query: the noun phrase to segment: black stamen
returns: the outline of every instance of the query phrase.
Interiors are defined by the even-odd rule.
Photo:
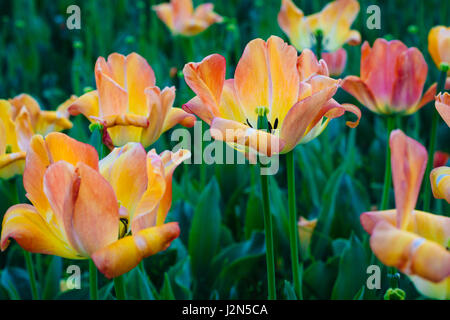
[[[268,123],[268,129],[269,131],[267,132],[271,133],[272,131],[272,126],[269,120]]]
[[[274,124],[274,129],[277,129],[278,125],[278,118],[276,118]]]
[[[252,129],[253,127],[250,123],[248,119],[246,119],[246,121],[247,125],[251,127]]]

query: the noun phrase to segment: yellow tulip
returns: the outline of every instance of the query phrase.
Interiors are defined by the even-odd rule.
[[[153,70],[143,57],[135,53],[126,56],[116,53],[109,55],[107,62],[103,57],[98,58],[95,67],[95,74],[97,90],[86,93],[73,103],[69,108],[70,114],[75,115],[82,114],[92,122],[100,123],[104,125],[115,146],[122,146],[129,142],[141,142],[144,147],[148,147],[156,141],[162,133],[179,123],[185,126],[190,127],[194,125],[195,117],[178,108],[173,108],[175,96],[175,87],[165,88],[161,91],[155,84],[155,78]]]
[[[193,36],[205,30],[212,24],[222,22],[224,19],[213,11],[214,7],[212,3],[207,3],[199,5],[194,11],[192,0],[171,0],[170,3],[164,3],[153,6],[153,9],[157,15],[171,31],[175,35],[179,34],[187,36]]]
[[[408,137],[401,130],[395,130],[391,132],[390,140],[392,171],[395,195],[396,209],[390,210],[364,212],[360,218],[364,229],[371,235],[370,244],[374,253],[381,262],[388,266],[396,267],[404,273],[408,275],[419,291],[426,296],[439,299],[450,299],[450,252],[447,250],[450,238],[450,218],[416,210],[415,207],[427,161],[427,151],[420,143]]]
[[[440,68],[441,63],[445,63],[450,65],[450,27],[440,26],[436,26],[430,30],[428,37],[428,49],[431,56],[437,67]]]
[[[25,157],[31,137],[35,134],[40,134],[45,135],[53,131],[59,131],[72,128],[72,124],[69,120],[68,106],[77,98],[73,96],[58,107],[56,111],[41,110],[37,101],[27,94],[22,94],[10,100],[0,100],[0,178],[7,179],[17,174],[21,174],[24,169]]]
[[[30,252],[55,255],[71,259],[83,259],[92,258],[98,268],[106,277],[113,278],[127,272],[133,268],[144,258],[167,248],[180,233],[178,223],[163,223],[171,205],[172,191],[172,173],[181,162],[190,157],[189,151],[181,150],[176,153],[166,151],[159,155],[153,150],[147,154],[139,143],[130,143],[119,149],[115,149],[99,163],[97,153],[92,146],[79,142],[61,133],[50,133],[45,139],[39,135],[33,136],[27,156],[24,177],[24,186],[32,205],[18,204],[8,209],[3,220],[0,244],[2,251],[8,247],[10,238],[15,239],[22,248]]]
[[[441,166],[436,168],[431,171],[430,175],[432,191],[435,198],[440,199],[445,199],[450,204],[450,167],[445,166]]]
[[[322,36],[322,46],[324,51],[330,52],[334,52],[341,48],[346,43],[353,45],[358,45],[361,41],[361,36],[359,32],[350,28],[359,11],[359,3],[355,0],[337,0],[330,3],[326,6],[318,13],[305,17],[302,11],[296,7],[292,0],[282,0],[282,4],[281,9],[278,15],[278,22],[282,30],[286,33],[289,38],[291,43],[300,51],[308,48],[310,49],[317,45],[315,36],[320,29]]]

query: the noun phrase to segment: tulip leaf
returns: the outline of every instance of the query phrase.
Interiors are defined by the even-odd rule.
[[[159,299],[164,300],[175,300],[175,296],[172,289],[170,280],[167,272],[164,276],[164,282],[161,291],[159,295]]]
[[[50,264],[48,267],[45,278],[45,284],[42,296],[43,299],[46,300],[52,299],[56,297],[60,291],[60,281],[62,274],[62,261],[61,257],[56,256],[52,256]]]
[[[312,296],[317,299],[329,299],[331,295],[334,283],[337,276],[338,269],[339,259],[338,257],[334,257],[325,262],[319,260],[314,262],[306,268],[303,274],[303,292],[308,293],[310,293],[306,296]]]
[[[259,231],[264,229],[262,209],[262,199],[256,191],[250,193],[247,204],[246,211],[244,230],[246,240],[249,239],[254,231]]]
[[[188,247],[188,251],[191,258],[191,263],[192,271],[196,279],[204,279],[210,270],[209,266],[217,250],[219,244],[220,232],[221,214],[219,205],[220,197],[220,193],[218,185],[214,178],[202,192],[196,207],[195,206],[194,214],[189,235]]]
[[[31,289],[30,289],[28,273],[23,269],[15,267],[8,267],[3,270],[1,274],[0,283],[7,292],[11,299],[17,300],[18,299],[25,299],[23,300],[31,299]]]
[[[285,280],[284,283],[283,293],[286,300],[297,300],[297,299],[294,287],[290,281]]]
[[[366,272],[367,266],[367,260],[364,248],[359,240],[356,236],[352,235],[347,246],[343,251],[340,258],[338,276],[332,292],[332,299],[353,299],[362,286],[366,284],[367,276]]]
[[[126,290],[127,294],[130,299],[153,300],[155,300],[155,297],[151,289],[151,284],[149,279],[147,275],[143,273],[140,266],[139,266],[127,273]]]
[[[311,243],[311,252],[316,259],[319,259],[324,257],[327,248],[330,242],[330,231],[334,217],[336,200],[339,194],[340,186],[345,170],[345,163],[343,163],[331,176],[326,185],[322,200],[322,208],[319,214],[317,224],[312,236]]]
[[[192,293],[190,288],[191,286],[191,274],[190,259],[191,258],[187,257],[181,260],[176,264],[169,269],[168,274],[171,286],[174,296],[178,299],[187,300],[192,299]]]

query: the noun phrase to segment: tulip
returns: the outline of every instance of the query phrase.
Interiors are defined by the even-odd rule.
[[[68,120],[69,116],[67,109],[70,103],[77,97],[73,96],[58,107],[56,111],[41,110],[40,106],[36,100],[27,94],[22,94],[10,100],[0,100],[0,178],[7,179],[17,174],[22,174],[24,169],[25,159],[26,154],[31,137],[35,134],[40,134],[45,135],[53,131],[59,131],[72,128],[72,123]]]
[[[307,255],[312,236],[312,235],[317,224],[317,219],[308,220],[303,217],[300,217],[298,221],[298,233],[300,241],[301,249],[302,254]]]
[[[447,163],[450,157],[450,154],[441,151],[437,151],[434,153],[433,164],[433,168],[435,168],[443,166]]]
[[[441,166],[436,168],[431,171],[430,176],[432,192],[435,198],[440,199],[445,199],[450,204],[450,167],[445,166]]]
[[[98,58],[95,67],[95,74],[97,90],[86,93],[74,102],[69,108],[70,114],[77,115],[81,113],[93,123],[101,123],[105,127],[115,146],[122,146],[129,142],[141,142],[144,147],[148,147],[156,141],[162,133],[179,123],[190,128],[196,119],[179,108],[173,108],[175,96],[175,87],[165,88],[161,91],[155,84],[155,78],[153,70],[144,58],[135,53],[126,56],[114,53],[109,56],[107,61],[102,57]]]
[[[436,26],[430,30],[428,37],[428,49],[433,60],[439,69],[441,65],[443,63],[450,65],[450,27],[440,26]]]
[[[396,209],[388,210],[365,212],[360,217],[362,225],[367,232],[371,234],[370,243],[372,250],[378,259],[387,266],[396,267],[408,276],[423,295],[434,298],[443,299],[450,299],[450,253],[447,249],[450,232],[450,218],[416,210],[415,207],[428,157],[426,149],[418,142],[408,137],[401,130],[394,130],[391,134],[390,139],[391,157]]]
[[[442,118],[450,128],[450,94],[446,92],[444,94],[440,93],[435,99],[435,105],[436,109]]]
[[[212,3],[207,3],[199,5],[194,11],[192,0],[171,0],[170,3],[159,4],[152,7],[158,16],[170,30],[175,35],[193,36],[203,31],[213,24],[222,22],[223,18],[212,10],[214,7]]]
[[[361,36],[359,32],[355,30],[351,30],[350,27],[359,12],[359,3],[355,0],[337,0],[330,3],[326,6],[318,13],[305,17],[302,11],[296,7],[292,0],[282,0],[282,4],[281,9],[278,15],[278,22],[282,30],[286,33],[289,38],[291,43],[300,51],[308,48],[310,49],[318,45],[316,35],[320,31],[322,35],[322,43],[320,44],[324,51],[334,52],[341,48],[346,42],[350,45],[358,45],[361,41]]]
[[[313,53],[306,48],[298,58],[296,49],[285,43],[280,37],[272,36],[266,42],[261,39],[256,39],[248,43],[235,71],[234,79],[225,80],[226,66],[225,58],[217,54],[210,55],[198,63],[188,63],[183,70],[186,83],[198,95],[182,106],[185,111],[195,114],[211,126],[211,134],[214,139],[223,140],[247,154],[258,153],[269,156],[278,153],[287,153],[300,143],[305,143],[317,137],[326,127],[330,119],[342,116],[346,110],[352,112],[358,116],[357,122],[346,122],[349,126],[354,127],[359,123],[360,110],[352,105],[341,105],[332,99],[340,84],[339,80],[329,79],[327,65],[322,59],[318,62]],[[262,109],[267,116],[269,131],[258,130],[258,113]]]
[[[24,177],[24,186],[32,205],[19,204],[9,208],[3,219],[0,243],[2,251],[8,247],[10,238],[15,239],[22,248],[30,252],[55,255],[71,259],[92,259],[99,270],[108,278],[118,277],[132,269],[144,258],[166,249],[179,234],[178,223],[165,223],[165,218],[171,205],[171,183],[173,170],[190,155],[188,151],[181,150],[174,154],[166,151],[159,155],[153,150],[146,154],[144,149],[139,143],[130,143],[119,149],[114,149],[111,154],[99,162],[97,153],[92,146],[79,142],[61,133],[50,133],[45,139],[39,135],[33,136],[27,156]]]
[[[341,48],[342,49],[339,49],[335,52],[326,52],[322,53],[322,57],[326,63],[328,67],[330,75],[334,77],[336,77],[342,74],[346,66],[347,58],[347,53],[345,49]]]
[[[387,41],[384,39],[378,38],[371,48],[367,41],[364,43],[361,50],[361,77],[349,76],[345,78],[342,84],[342,88],[354,96],[363,105],[373,112],[388,115],[393,114],[408,115],[414,113],[433,99],[436,92],[436,84],[430,87],[422,97],[422,92],[426,79],[428,67],[422,54],[417,48],[409,48],[398,40]]]

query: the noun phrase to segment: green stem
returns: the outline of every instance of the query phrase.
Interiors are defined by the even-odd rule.
[[[425,175],[425,188],[423,210],[428,213],[430,209],[431,199],[431,182],[429,178],[432,169],[434,153],[436,148],[437,131],[437,127],[439,122],[439,115],[436,109],[433,107],[432,125],[431,129],[429,146],[428,151],[428,160]],[[438,81],[436,95],[445,90],[445,86],[447,71],[441,70]]]
[[[275,271],[273,239],[272,217],[270,210],[270,205],[268,187],[268,176],[264,174],[260,174],[261,182],[261,189],[263,201],[264,228],[265,230],[266,258],[267,269],[268,287],[268,300],[276,300]],[[257,113],[258,113],[257,129],[262,130],[268,130],[267,109],[263,107],[258,109]],[[266,166],[260,162],[260,170]]]
[[[31,254],[30,252],[23,250],[27,269],[29,276],[31,291],[33,300],[38,300],[39,296],[36,283],[35,273],[32,259]]]
[[[97,269],[93,261],[91,260],[89,260],[89,272],[90,292],[90,299],[93,300],[98,300],[98,286],[97,273]]]
[[[124,275],[114,278],[114,283],[116,295],[116,298],[119,300],[126,300],[125,288],[124,287],[123,276]]]
[[[317,60],[320,60],[322,56],[322,47],[323,35],[323,31],[319,29],[320,30],[317,30],[315,35],[316,39],[316,54]]]
[[[386,150],[385,173],[384,179],[384,183],[382,199],[380,207],[380,210],[386,210],[389,203],[389,194],[391,183],[391,153],[389,145],[390,132],[394,129],[395,123],[395,117],[391,115],[387,117],[387,133]]]
[[[261,175],[261,186],[263,201],[264,224],[265,232],[266,254],[267,271],[268,283],[268,300],[276,300],[275,277],[273,239],[272,219],[270,211],[270,206],[268,190],[268,175]]]
[[[302,293],[300,277],[299,272],[299,264],[298,245],[299,237],[298,239],[297,218],[296,214],[295,193],[295,181],[294,158],[294,152],[292,151],[286,154],[286,164],[287,170],[288,190],[289,214],[289,236],[290,240],[291,262],[293,281],[296,294],[299,299],[302,299]]]

